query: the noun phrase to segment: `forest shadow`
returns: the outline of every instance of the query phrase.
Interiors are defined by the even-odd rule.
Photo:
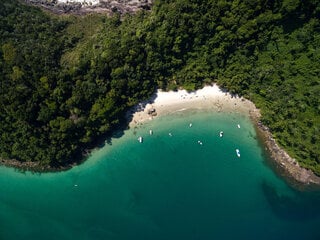
[[[106,145],[112,145],[112,139],[117,139],[121,138],[124,134],[125,130],[129,130],[129,124],[133,119],[134,114],[137,112],[144,111],[147,105],[149,104],[153,104],[156,98],[157,98],[157,94],[155,91],[151,96],[151,97],[126,110],[122,115],[120,119],[121,119],[119,124],[118,124],[114,130],[108,133],[101,138],[102,141],[98,142],[101,143],[97,145],[100,149],[100,147],[104,147]]]

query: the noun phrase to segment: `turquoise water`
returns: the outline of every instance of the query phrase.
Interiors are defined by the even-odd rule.
[[[318,192],[298,192],[292,189],[268,167],[262,150],[257,140],[253,126],[247,117],[237,114],[198,112],[194,111],[158,118],[135,129],[125,131],[123,136],[112,139],[110,144],[95,152],[85,163],[66,172],[35,174],[29,172],[21,173],[13,169],[0,167],[0,239],[129,239],[252,239],[320,239],[320,197]],[[236,147],[241,151],[241,158],[236,157]],[[137,141],[138,136],[144,136],[143,144]],[[224,131],[223,139],[219,137],[219,130]],[[149,129],[153,129],[153,135],[149,135]],[[236,124],[241,124],[240,130]]]

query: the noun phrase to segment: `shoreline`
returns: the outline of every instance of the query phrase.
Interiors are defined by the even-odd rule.
[[[168,115],[179,111],[192,110],[204,110],[216,112],[234,113],[238,113],[246,115],[250,118],[254,125],[259,140],[263,145],[264,149],[270,160],[267,162],[276,174],[281,177],[292,186],[298,189],[319,189],[320,185],[320,177],[316,175],[310,170],[301,167],[297,161],[291,157],[277,144],[268,127],[264,126],[260,120],[261,115],[259,109],[257,109],[254,103],[244,98],[233,95],[223,90],[215,84],[203,88],[194,92],[189,93],[185,90],[181,90],[174,92],[165,92],[158,90],[150,99],[140,103],[129,110],[126,115],[127,123],[127,128],[136,128],[148,121],[152,121],[156,117]],[[0,159],[0,165],[13,168],[22,172],[26,171],[37,172],[56,172],[65,171],[86,161],[91,151],[87,151],[80,162],[58,167],[47,166],[43,166],[36,162],[21,162],[14,159]]]
[[[313,189],[319,189],[320,185],[320,177],[316,175],[310,170],[307,169],[300,166],[296,159],[292,158],[285,150],[278,145],[276,141],[273,137],[268,127],[264,126],[260,121],[253,120],[257,131],[258,135],[263,142],[264,148],[268,155],[271,159],[271,166],[274,171],[288,182],[293,186],[299,189],[306,189],[304,188]]]
[[[136,127],[147,121],[149,121],[156,117],[170,114],[176,112],[191,109],[215,111],[216,112],[227,112],[248,114],[256,108],[253,103],[241,97],[236,96],[222,90],[216,85],[206,86],[203,88],[194,92],[189,93],[185,90],[179,90],[175,92],[171,91],[169,92],[165,92],[158,90],[156,94],[149,100],[143,102],[134,107],[127,115],[128,119],[132,118],[129,122],[129,127]]]
[[[35,173],[57,172],[66,171],[72,168],[73,167],[79,165],[75,163],[64,166],[59,167],[45,166],[40,165],[38,162],[21,162],[17,160],[13,159],[1,159],[0,157],[0,166],[9,167],[7,168],[12,168],[18,171],[23,172],[29,171]]]
[[[171,114],[178,111],[182,111],[192,109],[209,110],[217,112],[225,112],[242,113],[248,115],[253,123],[260,141],[261,140],[265,150],[271,159],[270,167],[288,183],[298,189],[315,188],[320,187],[320,178],[311,171],[301,167],[295,159],[289,156],[289,154],[277,144],[268,127],[263,125],[260,120],[261,114],[252,101],[236,96],[224,91],[215,84],[203,88],[194,92],[189,93],[184,90],[179,90],[175,92],[165,92],[158,90],[151,100],[142,102],[133,108],[127,116],[131,120],[129,123],[129,128],[136,128],[147,121],[151,121],[156,117]]]

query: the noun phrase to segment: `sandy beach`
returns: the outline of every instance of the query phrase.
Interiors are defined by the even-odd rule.
[[[185,90],[181,90],[174,92],[165,92],[158,90],[156,94],[149,100],[141,103],[137,105],[126,114],[129,121],[129,127],[134,128],[148,121],[151,121],[157,117],[172,114],[179,111],[184,111],[196,109],[217,112],[223,112],[242,113],[250,117],[255,125],[258,135],[270,157],[271,161],[271,167],[291,185],[298,189],[313,188],[319,189],[320,185],[320,178],[311,171],[301,167],[298,162],[279,146],[274,138],[268,127],[263,125],[260,120],[260,112],[251,101],[237,96],[234,96],[222,90],[217,85],[207,86],[197,91],[189,93]],[[57,171],[66,170],[77,164],[65,166],[67,167],[58,169],[50,167],[44,168],[35,162],[20,162],[16,160],[5,160],[0,158],[0,165],[17,168],[18,169],[38,172]]]
[[[277,144],[268,127],[263,125],[260,121],[260,112],[251,101],[231,94],[221,89],[216,85],[207,86],[202,89],[189,93],[184,90],[165,92],[158,90],[154,97],[150,100],[139,104],[131,111],[132,115],[132,118],[129,124],[130,128],[140,125],[147,121],[151,121],[155,118],[161,116],[171,114],[178,111],[184,111],[193,109],[208,110],[215,112],[238,112],[250,116],[256,127],[257,132],[272,160],[272,166],[277,173],[282,176],[292,185],[298,188],[303,188],[307,186],[320,186],[320,177],[316,176],[312,171],[302,168],[295,159],[291,157]]]
[[[237,97],[225,92],[216,85],[211,86],[207,86],[197,91],[189,93],[185,90],[165,92],[158,90],[153,100],[139,104],[135,109],[129,126],[132,127],[151,120],[156,117],[170,114],[178,111],[182,111],[194,109],[207,110],[211,110],[217,112],[240,112],[249,115],[252,111],[256,111],[255,105],[246,99]]]

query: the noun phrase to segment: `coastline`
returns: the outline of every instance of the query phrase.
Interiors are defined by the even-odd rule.
[[[36,162],[30,162],[32,161],[26,162],[21,162],[15,159],[1,159],[0,157],[0,166],[4,166],[6,167],[13,168],[18,171],[23,172],[27,171],[40,173],[47,172],[57,172],[64,171],[68,170],[77,165],[76,163],[64,166],[59,167],[45,166],[40,165],[40,163]]]
[[[316,186],[316,187],[320,186],[320,177],[316,176],[311,170],[308,170],[300,166],[298,162],[287,153],[277,144],[270,131],[269,128],[263,125],[260,120],[261,115],[259,109],[257,109],[253,102],[243,98],[231,94],[221,89],[215,84],[211,86],[207,86],[202,89],[189,93],[184,90],[179,90],[175,92],[165,92],[158,90],[152,99],[141,103],[136,106],[130,111],[132,120],[128,123],[130,128],[135,128],[147,121],[151,121],[156,117],[170,114],[179,111],[183,111],[193,109],[208,110],[218,112],[229,112],[246,114],[250,117],[255,127],[260,140],[265,147],[266,151],[272,160],[271,164],[273,169],[289,183],[297,188],[302,188]],[[130,118],[129,112],[126,118]]]
[[[283,178],[292,186],[299,189],[314,188],[319,189],[320,185],[320,178],[311,171],[300,166],[298,162],[287,153],[277,144],[268,127],[264,126],[260,120],[261,115],[259,109],[257,109],[253,102],[241,97],[236,96],[224,91],[215,84],[203,88],[194,92],[189,93],[185,90],[181,90],[174,92],[165,92],[158,90],[152,98],[137,105],[127,112],[126,118],[128,119],[127,127],[132,128],[137,128],[144,123],[148,121],[152,121],[156,117],[168,115],[176,112],[190,110],[203,110],[215,112],[238,113],[249,116],[254,125],[259,139],[262,143],[267,154],[270,158],[269,162],[272,168],[277,174]],[[13,168],[19,171],[46,172],[51,172],[66,171],[79,164],[75,163],[60,167],[44,166],[36,162],[21,162],[14,159],[0,159],[0,165]],[[81,163],[86,160],[90,152],[89,150],[82,158]]]
[[[154,117],[166,115],[176,112],[191,109],[206,110],[218,112],[228,112],[248,114],[255,109],[254,104],[248,100],[228,93],[222,90],[216,85],[206,86],[203,88],[194,92],[189,93],[185,90],[182,90],[166,92],[159,90],[157,92],[151,100],[143,102],[134,107],[130,113],[132,113],[132,118],[129,124],[129,127],[136,127],[144,123],[144,122],[152,120]],[[130,117],[128,113],[128,118]]]
[[[301,167],[297,161],[293,158],[283,149],[277,144],[270,131],[268,127],[264,126],[258,119],[254,120],[256,129],[258,134],[260,138],[263,142],[266,151],[272,160],[271,164],[273,169],[280,175],[290,182],[290,184],[298,188],[303,188],[307,187],[311,189],[315,188],[319,190],[320,184],[320,177],[314,174],[311,170]]]

